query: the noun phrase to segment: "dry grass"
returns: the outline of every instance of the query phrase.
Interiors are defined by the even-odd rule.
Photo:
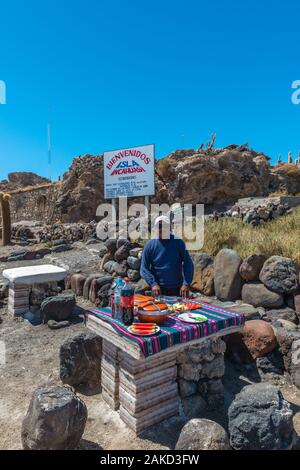
[[[300,266],[300,207],[297,207],[292,214],[281,217],[273,221],[266,223],[263,227],[256,228],[244,223],[239,219],[231,218],[222,218],[217,221],[209,220],[205,222],[204,241],[203,251],[215,256],[221,248],[230,248],[235,249],[243,259],[252,254],[263,254],[267,256],[278,255],[290,257]]]

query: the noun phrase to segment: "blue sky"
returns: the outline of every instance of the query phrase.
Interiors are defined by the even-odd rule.
[[[217,132],[216,146],[248,142],[254,148],[265,152],[275,160],[280,152],[284,157],[290,149],[295,156],[300,150],[300,105],[296,106],[291,103],[291,83],[300,78],[299,23],[300,4],[296,1],[235,1],[121,0],[115,1],[36,0],[0,2],[0,79],[7,83],[7,105],[0,105],[0,180],[10,171],[33,171],[45,176],[49,174],[47,162],[47,127],[48,111],[51,106],[53,160],[50,174],[54,179],[65,171],[75,156],[85,153],[100,153],[107,150],[155,142],[157,158],[163,156],[177,148],[196,147],[207,140],[212,132]]]

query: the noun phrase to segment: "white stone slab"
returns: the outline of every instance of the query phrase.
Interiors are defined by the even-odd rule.
[[[37,266],[29,266],[17,268],[7,269],[3,271],[3,277],[4,277],[14,284],[26,284],[41,283],[53,281],[59,281],[64,279],[67,274],[67,270],[63,268],[52,265],[39,265]]]

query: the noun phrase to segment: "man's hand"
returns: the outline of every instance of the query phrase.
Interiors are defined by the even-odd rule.
[[[152,293],[154,297],[158,297],[161,293],[161,290],[159,285],[154,285],[152,288]]]
[[[184,298],[185,298],[189,297],[189,293],[190,289],[188,285],[184,284],[183,284],[180,290],[180,296]]]

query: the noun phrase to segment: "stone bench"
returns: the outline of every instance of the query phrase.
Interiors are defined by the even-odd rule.
[[[57,282],[62,280],[67,276],[67,271],[63,268],[52,265],[40,265],[36,266],[30,266],[17,268],[7,269],[3,271],[3,277],[9,280],[9,289],[8,312],[14,316],[28,312],[29,308],[29,297],[31,286],[35,284],[51,282]]]

